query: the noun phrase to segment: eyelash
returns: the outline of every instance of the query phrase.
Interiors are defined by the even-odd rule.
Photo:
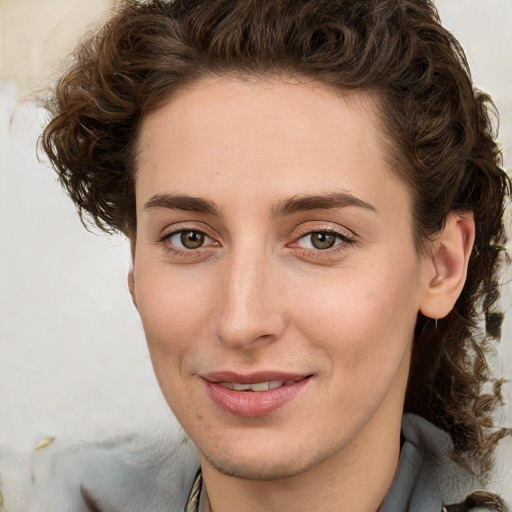
[[[288,247],[297,247],[297,249],[301,254],[305,256],[321,258],[322,257],[333,256],[349,248],[347,247],[356,243],[356,238],[353,236],[329,227],[330,228],[310,229],[306,229],[295,238],[295,241],[288,245]],[[300,247],[299,242],[305,238],[310,237],[315,234],[325,234],[333,236],[337,239],[334,246],[325,249],[309,248]]]
[[[294,241],[286,245],[295,249],[303,255],[307,256],[320,257],[329,255],[331,256],[348,248],[347,246],[356,243],[355,237],[331,228],[326,228],[322,229],[305,229],[296,236],[295,235]],[[217,247],[221,245],[203,230],[190,227],[184,227],[163,235],[159,240],[159,242],[165,250],[179,257],[196,257],[204,251],[212,247]],[[202,245],[194,249],[182,249],[170,242],[172,237],[186,232],[192,232],[205,237],[211,240],[214,244]],[[333,236],[337,239],[334,246],[324,249],[300,247],[299,243],[302,239],[315,234],[325,234]]]
[[[218,242],[217,242],[203,230],[191,227],[184,227],[165,234],[159,239],[159,242],[165,250],[178,257],[196,257],[203,252],[202,250],[209,248],[210,245],[204,246],[202,245],[195,249],[191,249],[181,248],[172,243],[170,239],[174,236],[189,232],[204,236],[214,242],[213,246],[219,246]]]

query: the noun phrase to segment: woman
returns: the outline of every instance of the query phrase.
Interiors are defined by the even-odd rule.
[[[81,214],[106,231],[122,231],[131,240],[133,260],[128,286],[142,320],[155,372],[166,401],[198,449],[201,467],[188,499],[187,510],[239,511],[278,510],[505,510],[500,498],[479,490],[477,475],[484,477],[500,434],[492,429],[491,413],[500,393],[486,394],[480,388],[490,378],[484,354],[494,338],[498,338],[501,315],[496,309],[498,266],[504,239],[502,214],[510,183],[500,164],[489,118],[492,100],[472,87],[464,55],[456,40],[440,24],[432,2],[388,0],[294,0],[175,1],[126,4],[101,30],[78,48],[75,62],[57,84],[48,106],[53,115],[41,142]],[[480,314],[486,315],[485,333],[478,326]],[[86,494],[90,508],[101,506]]]

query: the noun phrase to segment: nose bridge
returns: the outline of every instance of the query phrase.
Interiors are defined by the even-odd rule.
[[[219,300],[218,335],[224,344],[239,348],[243,348],[259,340],[272,340],[279,336],[282,330],[283,322],[275,296],[276,288],[272,279],[273,271],[273,264],[272,260],[263,247],[246,246],[234,248],[225,262],[225,271],[223,275]]]

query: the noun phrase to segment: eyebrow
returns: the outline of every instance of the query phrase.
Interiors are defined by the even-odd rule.
[[[194,197],[186,195],[162,194],[156,194],[149,199],[144,205],[144,210],[155,208],[160,208],[173,209],[213,215],[219,216],[219,211],[216,205],[211,201],[201,198]]]
[[[298,212],[321,209],[333,209],[349,207],[358,207],[378,213],[377,209],[371,204],[347,192],[334,192],[329,194],[309,195],[298,195],[282,201],[272,206],[271,212],[274,217],[280,217],[290,215]],[[202,198],[194,197],[186,195],[164,194],[156,194],[149,199],[144,205],[144,210],[156,208],[161,208],[188,211],[219,216],[220,212],[216,204],[212,201]]]
[[[349,207],[359,207],[377,213],[379,212],[372,204],[357,197],[347,192],[340,191],[327,194],[313,195],[299,195],[283,201],[279,203],[272,208],[272,214],[276,217],[290,215],[297,212],[321,209],[333,209]]]

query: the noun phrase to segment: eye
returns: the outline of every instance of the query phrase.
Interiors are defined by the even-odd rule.
[[[167,237],[170,243],[175,246],[181,249],[191,250],[198,249],[205,245],[213,242],[213,240],[204,233],[200,231],[194,230],[182,230],[173,233]]]
[[[318,231],[309,233],[303,236],[299,239],[298,244],[300,247],[308,249],[325,250],[329,249],[338,245],[345,241],[345,237],[337,233],[328,231]]]

